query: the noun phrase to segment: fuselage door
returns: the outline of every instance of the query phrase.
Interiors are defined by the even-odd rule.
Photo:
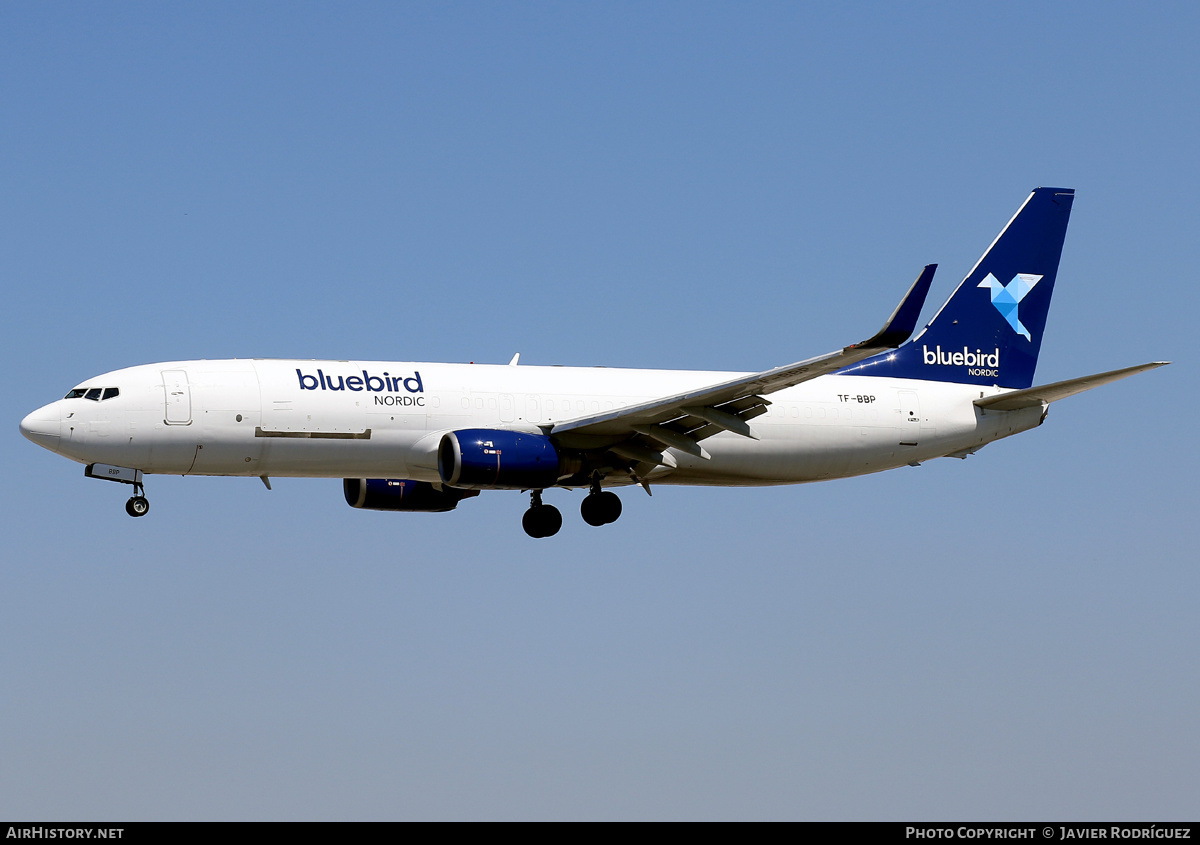
[[[501,423],[511,423],[516,421],[516,409],[514,396],[511,394],[501,394],[499,397],[499,417]]]
[[[528,422],[537,423],[542,420],[540,397],[536,395],[527,395],[525,398],[525,410],[524,421]]]
[[[190,387],[186,372],[182,370],[168,370],[162,372],[165,400],[165,413],[164,422],[169,425],[189,425],[192,421],[192,415]]]

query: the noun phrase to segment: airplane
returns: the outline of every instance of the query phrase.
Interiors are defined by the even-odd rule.
[[[991,442],[1041,425],[1052,402],[1169,363],[1158,361],[1037,387],[1033,379],[1074,196],[1073,189],[1035,188],[937,313],[910,342],[937,266],[926,266],[881,329],[868,339],[831,353],[756,373],[524,366],[515,355],[509,365],[267,359],[178,361],[130,367],[91,378],[21,420],[20,433],[38,445],[85,465],[85,476],[133,485],[125,510],[137,518],[149,512],[143,476],[157,474],[259,477],[269,490],[271,476],[342,478],[345,501],[352,507],[385,511],[446,512],[484,490],[519,490],[531,495],[522,526],[531,538],[551,537],[562,528],[561,512],[542,498],[552,488],[585,489],[580,515],[592,527],[614,523],[623,509],[614,487],[665,485],[754,486],[803,483],[862,475],[945,457],[965,458]]]

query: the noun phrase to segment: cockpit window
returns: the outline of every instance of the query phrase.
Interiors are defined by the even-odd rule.
[[[63,399],[85,398],[91,400],[97,401],[111,399],[119,396],[120,392],[119,388],[114,387],[102,388],[97,387],[93,388],[76,388],[71,390]]]

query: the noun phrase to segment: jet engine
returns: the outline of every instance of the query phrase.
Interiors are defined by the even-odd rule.
[[[560,456],[549,436],[507,430],[469,429],[450,432],[442,437],[438,453],[438,470],[443,483],[455,487],[475,489],[542,489],[554,486],[560,476]]]
[[[343,479],[343,488],[346,501],[351,507],[376,510],[419,512],[443,512],[453,510],[462,499],[478,496],[480,491],[435,487],[432,483],[402,479],[355,479]]]

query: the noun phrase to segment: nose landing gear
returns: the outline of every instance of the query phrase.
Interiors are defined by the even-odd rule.
[[[543,504],[541,498],[542,490],[534,490],[531,494],[531,505],[522,518],[522,527],[529,536],[535,538],[542,538],[555,535],[560,529],[562,524],[562,517],[560,512],[555,506]]]
[[[127,513],[132,517],[142,517],[149,511],[149,503],[144,494],[144,489],[142,481],[143,473],[136,469],[96,463],[86,466],[84,476],[133,485],[134,495],[127,502],[125,508]]]

